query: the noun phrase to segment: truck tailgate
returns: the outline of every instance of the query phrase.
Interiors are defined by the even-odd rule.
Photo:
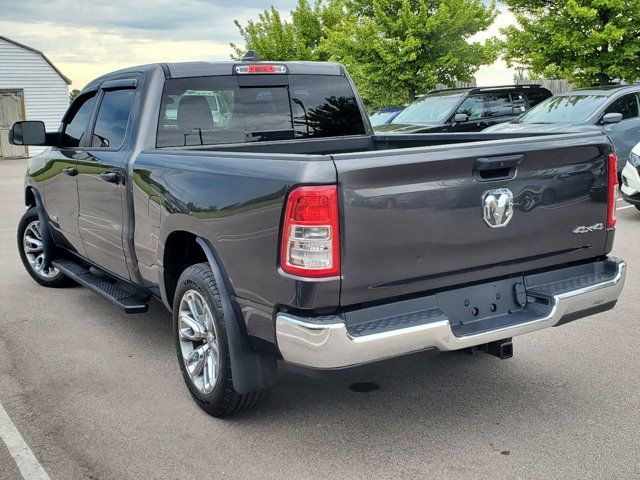
[[[342,233],[341,265],[342,271],[341,306],[372,302],[473,282],[596,257],[605,253],[607,242],[607,160],[611,148],[607,137],[599,134],[569,134],[440,146],[334,155],[341,197]]]

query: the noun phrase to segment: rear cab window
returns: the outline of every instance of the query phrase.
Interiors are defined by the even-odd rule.
[[[251,78],[228,75],[224,76],[171,79],[165,82],[158,125],[157,147],[191,146],[295,139],[300,138],[318,138],[338,136],[363,135],[365,131],[363,119],[352,88],[346,77],[327,75],[258,75]]]

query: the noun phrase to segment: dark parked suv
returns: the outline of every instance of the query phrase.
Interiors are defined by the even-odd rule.
[[[433,91],[411,103],[388,124],[375,127],[376,131],[386,133],[466,132],[480,131],[492,125],[513,120],[532,107],[553,95],[550,91],[538,85],[514,85],[474,88],[467,88]]]

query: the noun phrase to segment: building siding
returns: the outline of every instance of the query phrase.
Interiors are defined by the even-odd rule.
[[[65,112],[69,105],[69,88],[65,81],[40,55],[0,39],[0,89],[22,89],[24,95],[26,120],[42,120],[45,124],[47,131],[56,131]],[[35,155],[42,152],[45,148],[31,147],[29,151],[30,155]]]

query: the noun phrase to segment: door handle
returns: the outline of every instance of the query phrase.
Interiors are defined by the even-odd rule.
[[[100,174],[100,178],[110,183],[119,183],[120,177],[118,173],[114,171],[108,171]]]
[[[65,167],[67,168],[63,168],[63,173],[70,176],[76,176],[78,173],[77,169],[73,167]]]

